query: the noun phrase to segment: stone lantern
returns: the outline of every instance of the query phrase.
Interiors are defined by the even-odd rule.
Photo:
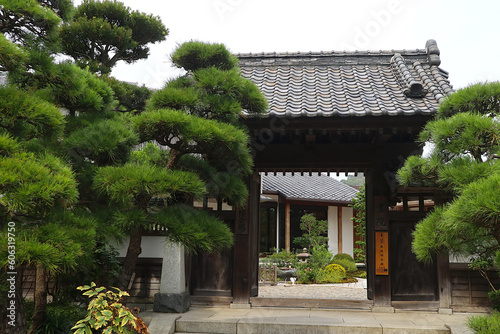
[[[307,253],[307,248],[303,248],[303,249],[302,253],[300,253],[296,256],[298,257],[300,262],[307,262],[308,258],[312,257],[311,256],[311,254]]]

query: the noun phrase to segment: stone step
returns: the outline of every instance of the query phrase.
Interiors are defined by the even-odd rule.
[[[361,321],[357,323],[350,323],[330,321],[319,319],[303,318],[297,317],[291,320],[277,322],[269,319],[235,319],[210,321],[206,319],[202,320],[198,320],[192,319],[188,320],[178,319],[176,323],[176,333],[195,333],[240,334],[255,334],[253,333],[266,334],[288,333],[295,334],[311,333],[318,334],[334,334],[338,333],[347,334],[359,334],[363,333],[374,334],[392,333],[425,334],[450,334],[450,329],[444,326],[434,326],[430,325],[420,326],[408,326],[396,323],[392,324],[368,323]]]
[[[276,334],[280,333],[303,334],[355,334],[359,333],[388,334],[466,334],[473,333],[466,327],[467,320],[472,314],[463,313],[443,314],[436,312],[429,313],[420,311],[385,313],[390,311],[394,312],[393,308],[384,311],[382,307],[374,308],[370,311],[362,310],[339,310],[311,308],[275,308],[271,307],[247,308],[236,308],[192,307],[188,312],[181,314],[172,314],[150,313],[151,322],[150,330],[152,334],[243,334]]]

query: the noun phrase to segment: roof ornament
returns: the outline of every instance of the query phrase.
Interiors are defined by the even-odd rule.
[[[436,65],[434,66],[438,66],[441,64],[440,55],[440,51],[435,40],[431,39],[426,42],[426,49],[428,61],[431,66]]]
[[[427,94],[427,90],[421,82],[415,77],[413,75],[410,70],[406,64],[404,59],[400,53],[396,53],[391,59],[391,67],[399,83],[402,88],[405,95],[409,97],[416,98],[422,98]]]

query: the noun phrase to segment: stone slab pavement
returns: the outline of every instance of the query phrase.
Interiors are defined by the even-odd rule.
[[[466,334],[473,333],[464,325],[471,314],[456,313],[449,315],[435,313],[413,312],[379,313],[368,311],[334,310],[324,309],[296,309],[262,308],[239,309],[203,307],[192,307],[188,312],[181,314],[168,314],[148,312],[141,313],[142,318],[149,324],[151,334],[196,333],[239,334],[265,334],[284,333],[301,334],[366,333],[389,334],[422,334],[426,333],[435,334]]]
[[[354,283],[334,284],[293,284],[259,285],[259,297],[268,298],[294,298],[317,299],[359,300],[367,300],[366,279],[358,279],[358,282]]]

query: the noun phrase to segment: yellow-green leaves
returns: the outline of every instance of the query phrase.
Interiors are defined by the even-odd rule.
[[[122,304],[122,298],[130,295],[128,293],[117,288],[112,288],[112,290],[108,290],[104,287],[96,287],[96,284],[92,282],[91,284],[78,287],[77,290],[84,291],[83,295],[88,296],[91,300],[88,307],[88,313],[85,318],[77,322],[73,328],[75,334],[81,334],[92,333],[93,329],[102,331],[102,333],[135,334],[135,333],[146,334],[150,333],[147,327],[142,320],[134,315],[131,311]]]

